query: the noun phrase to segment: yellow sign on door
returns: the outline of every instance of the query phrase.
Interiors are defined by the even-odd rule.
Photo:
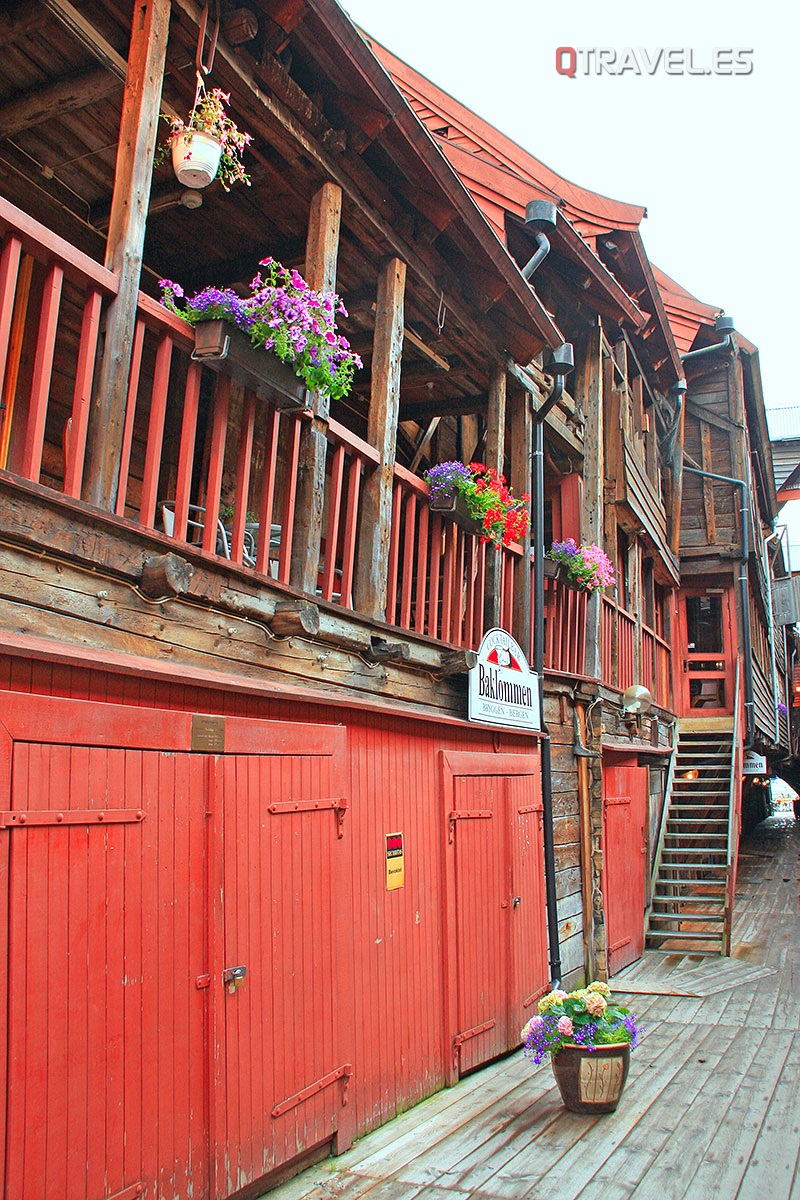
[[[386,835],[386,884],[387,890],[395,890],[404,887],[404,855],[403,836],[401,832]]]

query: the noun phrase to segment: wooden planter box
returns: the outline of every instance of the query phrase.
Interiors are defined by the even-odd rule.
[[[481,523],[472,516],[467,506],[464,496],[460,493],[454,492],[450,497],[444,496],[439,493],[432,493],[430,503],[431,511],[447,516],[452,519],[454,523],[469,533],[479,535],[483,532]]]
[[[270,351],[253,347],[246,336],[234,326],[222,320],[199,322],[194,328],[195,349],[191,357],[216,371],[225,372],[242,385],[251,390],[260,398],[281,409],[306,408],[307,389],[304,383],[291,368]]]

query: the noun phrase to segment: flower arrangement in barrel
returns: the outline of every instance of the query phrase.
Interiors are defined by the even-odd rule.
[[[538,1013],[528,1021],[521,1032],[525,1055],[538,1066],[548,1054],[556,1054],[564,1045],[575,1045],[591,1051],[600,1046],[626,1044],[634,1048],[638,1043],[640,1031],[635,1018],[629,1009],[614,1002],[608,984],[596,980],[586,987],[568,993],[558,988],[542,998],[538,1004]]]
[[[506,478],[495,469],[475,461],[468,465],[454,460],[436,465],[425,472],[424,477],[431,487],[431,499],[438,497],[448,499],[457,493],[463,496],[469,513],[481,525],[481,540],[499,547],[521,539],[525,535],[529,522],[528,503],[531,497],[524,493],[516,498],[507,485]]]
[[[593,543],[586,545],[579,545],[574,538],[570,537],[562,541],[555,541],[546,556],[559,564],[565,573],[567,582],[578,588],[590,592],[612,586],[615,582],[615,568],[602,548]]]
[[[188,298],[179,284],[167,279],[160,280],[163,305],[193,326],[203,321],[222,320],[234,325],[247,335],[253,346],[272,352],[291,367],[312,391],[322,392],[334,399],[342,399],[351,389],[355,371],[362,366],[361,358],[352,350],[347,339],[337,332],[336,317],[348,314],[338,294],[313,290],[296,269],[290,269],[268,256],[258,264],[265,270],[257,273],[251,282],[249,292],[241,297],[234,289],[209,286]]]

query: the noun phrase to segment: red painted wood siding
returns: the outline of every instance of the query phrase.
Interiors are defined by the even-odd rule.
[[[543,893],[536,785],[538,758],[532,740],[504,734],[496,755],[491,731],[456,728],[183,686],[14,658],[0,659],[0,690],[90,699],[92,706],[58,705],[58,720],[37,700],[30,732],[66,743],[98,732],[101,715],[112,713],[120,740],[101,753],[123,755],[143,722],[151,742],[136,752],[166,775],[148,766],[145,822],[95,831],[90,838],[141,838],[141,870],[123,874],[132,908],[153,906],[147,972],[170,971],[164,996],[152,982],[147,1021],[166,1021],[170,1035],[148,1040],[140,1067],[142,1081],[170,1073],[162,1108],[144,1081],[140,1117],[131,1118],[124,1181],[136,1183],[133,1159],[150,1181],[164,1173],[155,1195],[187,1195],[187,1140],[197,1121],[206,1121],[215,1154],[205,1165],[193,1158],[195,1196],[203,1194],[204,1178],[219,1179],[219,1195],[285,1154],[335,1135],[344,1143],[443,1086],[451,1074],[454,1035],[446,1000],[450,971],[446,869],[450,793],[444,787],[440,751],[474,758],[469,774],[502,772],[513,888],[525,845],[531,889]],[[284,992],[284,1009],[301,1005],[313,975],[312,1010],[290,1027],[270,1016],[287,1050],[286,1061],[258,1071],[271,1055],[264,988],[270,958],[264,930],[287,929],[294,880],[301,880],[303,897],[286,951],[302,972],[301,990]],[[507,963],[513,994],[507,1018],[510,1044],[531,1010],[523,1002],[547,985],[543,898],[514,914],[534,922]],[[189,1013],[212,1003],[195,979],[241,957],[249,979],[233,997],[219,990],[210,1027],[192,1032],[192,1047],[223,1046],[225,1094],[213,1056],[202,1075],[180,1031],[191,1028]],[[191,712],[227,713],[229,738],[220,780],[194,775],[209,758],[182,750]],[[64,868],[75,886],[85,886],[89,833],[52,829],[0,831],[0,853],[15,838],[83,838],[82,849]],[[269,744],[260,721],[271,719],[301,732],[303,763],[259,758]],[[385,883],[385,834],[401,830],[405,836],[405,887],[388,893]],[[268,814],[271,803],[336,797],[349,797],[340,840],[334,810]],[[325,738],[346,738],[346,755],[335,770],[313,760]],[[12,1157],[18,1156],[23,1122],[15,1095],[9,1123]],[[320,1080],[323,1088],[273,1119],[272,1109]],[[0,720],[19,719],[22,699],[0,694]],[[210,913],[201,947],[193,944],[207,891]],[[344,1074],[325,1084],[326,1077],[349,1064],[354,1068],[345,1097]],[[228,1057],[246,1045],[249,1058],[229,1072]],[[125,966],[126,944],[114,948],[115,975]],[[190,773],[170,801],[179,766]],[[176,862],[180,887],[160,874]],[[89,1127],[78,1096],[73,1120]],[[164,1130],[151,1136],[154,1107]],[[526,804],[516,796],[517,775],[522,776]],[[74,985],[93,1003],[85,978]],[[225,854],[218,852],[222,812]],[[96,1195],[113,1196],[110,1179]],[[267,1117],[263,1098],[272,1091]]]

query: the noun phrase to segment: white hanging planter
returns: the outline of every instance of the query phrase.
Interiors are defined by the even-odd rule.
[[[187,129],[175,136],[172,142],[172,157],[173,167],[178,180],[183,186],[196,189],[203,189],[215,179],[219,167],[222,149],[221,143],[203,130]]]

